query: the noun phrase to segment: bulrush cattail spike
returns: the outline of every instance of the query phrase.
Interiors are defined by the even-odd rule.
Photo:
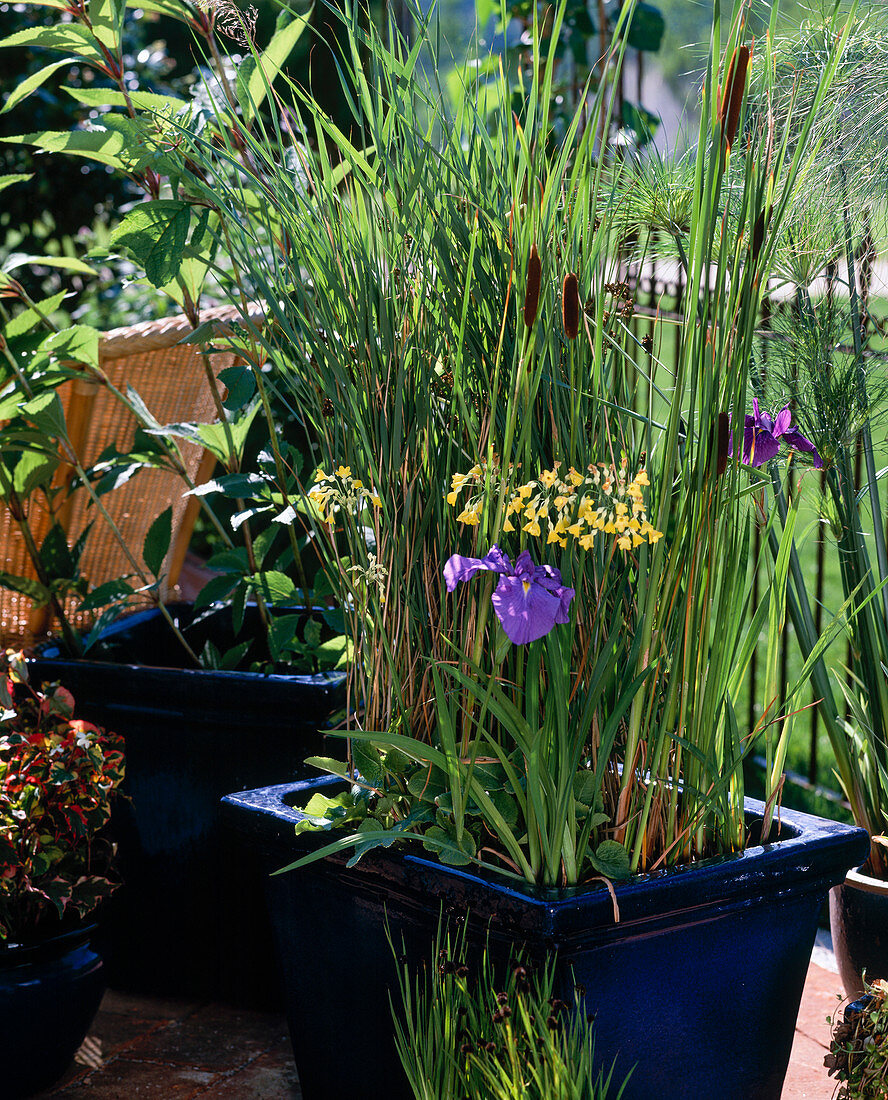
[[[750,249],[750,255],[753,263],[757,261],[762,249],[771,215],[771,206],[759,214],[754,224],[752,234]]]
[[[719,115],[727,148],[730,149],[736,137],[739,123],[750,57],[750,49],[742,44],[734,52],[727,73]]]
[[[572,340],[577,337],[579,330],[580,302],[577,274],[568,272],[563,281],[562,294],[562,314],[564,331],[566,338]]]
[[[527,267],[527,280],[523,314],[525,324],[528,328],[532,327],[536,319],[538,310],[541,284],[541,261],[535,244],[532,244]]]
[[[727,412],[720,412],[718,418],[717,445],[717,458],[716,477],[720,480],[726,469],[729,455],[730,437],[730,418]]]

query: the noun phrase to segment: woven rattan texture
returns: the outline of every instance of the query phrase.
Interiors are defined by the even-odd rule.
[[[100,365],[112,386],[124,392],[129,387],[136,391],[159,424],[214,421],[215,412],[200,348],[177,343],[190,331],[187,322],[178,318],[133,326],[107,334],[100,343]],[[196,510],[194,499],[183,495],[186,487],[176,473],[155,469],[139,471],[124,485],[101,498],[123,540],[143,566],[141,550],[150,524],[167,506],[173,506],[173,539],[165,567],[169,585],[174,584],[193,526]],[[70,435],[81,463],[88,467],[110,444],[124,452],[132,446],[137,421],[108,387],[89,381],[66,382],[61,393]],[[91,504],[82,487],[77,487],[56,514],[72,545],[87,525],[94,520],[82,561],[82,573],[93,586],[134,572],[117,537]],[[31,644],[52,630],[48,610],[33,612],[31,600],[7,589],[0,589],[3,645]],[[7,511],[0,513],[0,544],[3,548],[1,569],[16,576],[35,577],[20,529]],[[181,441],[183,461],[193,482],[207,479],[211,468],[201,448]],[[39,546],[52,519],[34,496],[28,519]],[[233,353],[215,353],[208,357],[215,374],[236,362]],[[75,599],[68,602],[71,621],[84,626],[89,618],[72,611],[79,601]],[[207,312],[204,319],[233,317],[231,309]],[[71,478],[71,467],[62,467],[57,479]],[[150,603],[152,596],[141,596],[133,602]]]

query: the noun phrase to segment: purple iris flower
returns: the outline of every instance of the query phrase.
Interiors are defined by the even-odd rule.
[[[518,557],[513,568],[509,557],[495,544],[484,558],[473,558],[456,555],[450,557],[443,570],[448,593],[452,592],[458,583],[467,581],[479,571],[492,571],[500,574],[501,578],[492,596],[493,607],[510,641],[518,645],[528,644],[548,634],[556,624],[569,622],[569,606],[576,590],[563,585],[559,570],[548,565],[535,566],[528,551],[523,551]]]
[[[769,414],[760,410],[757,399],[753,399],[754,414],[746,416],[742,459],[745,464],[758,467],[763,465],[779,453],[781,439],[792,449],[807,452],[813,454],[813,467],[821,469],[823,464],[814,444],[792,427],[792,415],[788,405],[773,420]]]

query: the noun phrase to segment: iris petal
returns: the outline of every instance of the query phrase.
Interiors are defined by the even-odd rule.
[[[510,559],[495,544],[484,558],[474,558],[458,555],[452,555],[446,563],[443,570],[447,591],[452,592],[460,582],[466,582],[479,571],[492,571],[503,574],[512,572]]]
[[[551,631],[561,610],[560,599],[538,584],[530,583],[526,588],[524,583],[518,576],[503,576],[492,596],[492,604],[508,638],[516,645],[524,645],[539,639]]]

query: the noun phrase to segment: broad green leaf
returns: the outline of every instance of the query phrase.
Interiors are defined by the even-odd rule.
[[[130,584],[121,577],[104,583],[94,588],[81,603],[78,609],[80,613],[99,609],[108,605],[117,603],[133,594],[134,590]]]
[[[42,317],[49,317],[56,311],[67,296],[67,291],[61,291],[56,294],[35,303],[35,308],[26,309],[11,318],[5,327],[4,334],[8,340],[12,339],[29,331],[42,323]]]
[[[300,592],[291,579],[283,573],[275,571],[268,571],[250,575],[248,579],[255,589],[260,592],[264,599],[273,604],[292,604],[299,601]]]
[[[33,178],[33,173],[21,173],[17,174],[9,174],[0,176],[0,192],[18,183],[27,181]]]
[[[215,554],[208,560],[207,565],[208,569],[244,574],[249,571],[247,552],[245,548],[230,549]]]
[[[51,480],[59,464],[60,459],[56,456],[35,452],[24,452],[16,465],[13,474],[13,486],[18,496],[26,498],[38,486],[48,484]]]
[[[78,59],[74,57],[65,57],[46,66],[27,77],[15,86],[1,109],[0,114],[6,113],[38,88],[54,73],[61,68],[78,63]]]
[[[23,267],[49,267],[71,271],[76,273],[93,275],[97,273],[95,269],[81,260],[65,256],[60,257],[33,255],[21,253],[11,253],[0,263],[0,284],[4,283],[3,275]]]
[[[77,571],[77,564],[68,545],[66,533],[58,522],[54,522],[45,536],[41,545],[39,555],[42,566],[49,578],[54,579],[73,579]]]
[[[348,777],[348,767],[347,763],[331,758],[316,756],[305,758],[305,764],[323,771],[346,778]]]
[[[62,439],[68,437],[64,412],[59,395],[53,391],[39,395],[21,406],[21,413],[41,430],[56,438]]]
[[[224,369],[218,373],[219,381],[227,388],[227,393],[223,403],[225,408],[233,412],[249,403],[255,393],[256,385],[251,369],[245,364],[237,366]]]
[[[18,145],[32,145],[45,151],[65,153],[76,156],[81,156],[126,172],[138,167],[139,159],[132,155],[132,146],[121,133],[109,128],[91,130],[45,131],[0,138],[2,142]]]
[[[186,202],[170,199],[160,199],[140,204],[124,218],[111,234],[111,244],[116,247],[124,247],[143,268],[149,281],[156,287],[164,287],[175,278],[182,264],[182,256],[191,219],[191,206]]]
[[[203,445],[225,464],[230,466],[233,460],[239,461],[242,456],[250,426],[259,408],[259,404],[257,400],[239,416],[231,420],[228,425],[234,449],[234,455],[229,455],[226,427],[220,423],[196,425],[196,435]]]
[[[300,620],[298,615],[288,615],[286,616],[277,616],[270,622],[267,635],[270,652],[273,662],[281,659],[282,651],[293,643],[297,634]]]
[[[619,881],[630,877],[631,871],[629,854],[625,847],[616,841],[612,840],[604,840],[596,849],[595,854],[589,857],[592,865],[599,873],[610,879]]]
[[[127,107],[127,101],[122,92],[104,88],[65,87],[63,90],[78,102],[84,105],[98,108],[113,107]],[[140,90],[135,90],[129,93],[129,99],[135,109],[150,112],[164,112],[171,109],[176,113],[187,106],[187,101],[174,96],[157,94]]]
[[[188,23],[191,16],[187,7],[176,0],[131,0],[127,0],[127,7],[164,15],[181,22]]]
[[[168,507],[153,521],[146,535],[142,553],[143,558],[150,573],[155,577],[159,577],[172,540],[172,507]]]
[[[630,47],[642,51],[655,52],[659,50],[665,30],[665,20],[661,11],[650,3],[640,0],[632,12],[631,19],[627,35],[627,42]]]
[[[384,779],[385,771],[379,751],[366,742],[355,741],[352,745],[352,755],[356,769],[367,784],[373,787],[378,787]]]
[[[28,578],[18,576],[4,572],[0,572],[0,586],[22,594],[33,600],[37,608],[42,607],[49,603],[50,593],[48,589],[38,581]]]
[[[50,336],[41,343],[40,349],[58,360],[80,363],[97,368],[99,364],[99,331],[87,325],[74,325]]]
[[[113,53],[117,53],[119,49],[126,4],[125,0],[89,0],[89,18],[92,30],[96,38]]]
[[[93,36],[88,29],[79,23],[59,21],[50,25],[30,27],[16,32],[0,41],[0,48],[15,47],[38,47],[56,50],[71,54],[76,54],[79,60],[83,61],[104,63],[104,59]]]
[[[225,600],[239,581],[238,577],[230,573],[223,576],[211,578],[200,590],[195,597],[194,604],[197,610]]]

